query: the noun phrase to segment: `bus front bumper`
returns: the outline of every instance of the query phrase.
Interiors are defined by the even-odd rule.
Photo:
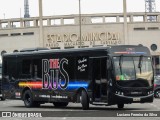
[[[115,94],[114,97],[115,103],[125,103],[123,104],[127,103],[125,104],[132,103],[148,103],[153,102],[154,94],[152,94],[145,96],[141,96],[133,97],[129,96],[119,95]]]

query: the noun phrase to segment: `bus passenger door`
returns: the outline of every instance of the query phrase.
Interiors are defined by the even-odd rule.
[[[92,73],[91,77],[92,75],[93,88],[92,86],[93,92],[93,101],[98,102],[107,102],[107,86],[109,85],[107,85],[109,77],[108,79],[108,73],[109,73],[107,69],[107,57],[101,57],[99,58],[91,58],[92,68]]]

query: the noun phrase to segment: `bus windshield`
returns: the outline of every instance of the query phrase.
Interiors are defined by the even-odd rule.
[[[153,73],[151,59],[151,57],[146,57],[142,56],[136,57],[128,57],[121,56],[117,57],[113,57],[115,68],[116,82],[117,80],[118,85],[128,87],[147,87],[152,85]],[[130,84],[131,83],[132,83],[134,84]],[[131,82],[129,81],[133,81]],[[127,86],[128,85],[130,86]],[[133,82],[134,81],[134,83]]]

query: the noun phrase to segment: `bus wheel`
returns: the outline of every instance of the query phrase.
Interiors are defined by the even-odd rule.
[[[90,109],[89,108],[89,100],[87,94],[84,90],[82,90],[81,95],[81,100],[80,98],[81,102],[83,111],[84,110]]]
[[[40,103],[36,102],[35,101],[33,106],[36,107],[40,107]]]
[[[155,98],[160,98],[160,90],[156,90],[155,93]]]
[[[2,97],[1,100],[4,101],[5,99],[5,97]]]
[[[120,109],[124,108],[124,104],[123,103],[121,104],[117,104],[118,108]]]
[[[68,102],[53,102],[54,106],[57,107],[66,107],[68,104]]]
[[[32,94],[30,90],[26,90],[24,93],[23,97],[24,103],[26,107],[33,107],[34,105]]]

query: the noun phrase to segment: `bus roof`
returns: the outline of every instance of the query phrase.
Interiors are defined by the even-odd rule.
[[[7,53],[2,56],[18,55],[18,56],[24,55],[28,55],[35,54],[33,55],[40,54],[48,54],[53,53],[51,54],[66,53],[72,53],[83,52],[96,51],[94,52],[102,51],[106,52],[112,56],[127,55],[135,55],[133,56],[142,55],[150,55],[150,52],[148,48],[144,46],[136,45],[115,45],[115,46],[99,47],[87,48],[71,49],[56,50],[50,49],[46,49],[36,50],[38,49],[31,51],[26,49],[26,51],[22,52],[24,51],[12,53]]]

